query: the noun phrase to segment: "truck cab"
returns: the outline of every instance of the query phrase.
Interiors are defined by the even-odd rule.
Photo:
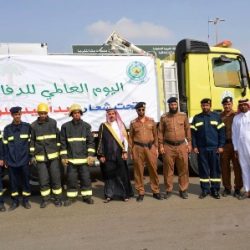
[[[243,97],[249,97],[250,81],[246,61],[243,55],[238,50],[225,47],[209,47],[207,43],[194,40],[184,39],[177,44],[175,55],[175,59],[177,66],[180,107],[181,111],[186,112],[189,116],[191,121],[194,115],[200,112],[200,100],[203,98],[212,98],[212,109],[221,113],[222,109],[221,101],[225,96],[232,96],[236,105],[237,100]]]

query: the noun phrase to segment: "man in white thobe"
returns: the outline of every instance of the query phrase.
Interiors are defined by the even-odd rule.
[[[239,106],[238,104],[239,113],[234,117],[232,127],[232,140],[234,148],[235,153],[239,160],[241,167],[242,171],[243,185],[246,192],[247,197],[250,198],[250,104],[248,99],[242,99],[240,100],[239,101]]]

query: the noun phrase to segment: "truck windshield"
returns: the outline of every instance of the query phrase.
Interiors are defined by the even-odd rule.
[[[220,60],[220,58],[214,58],[212,62],[213,68],[214,82],[216,87],[231,88],[235,88],[240,87],[241,79],[240,68],[240,64],[238,60],[236,59],[231,59],[227,61]]]

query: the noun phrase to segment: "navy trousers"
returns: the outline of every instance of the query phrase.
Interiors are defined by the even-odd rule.
[[[202,191],[208,193],[217,191],[218,192],[220,190],[221,176],[220,162],[220,158],[218,153],[216,153],[217,149],[217,148],[213,149],[201,148],[199,148],[198,160],[199,172],[200,180],[200,184]]]
[[[10,181],[10,185],[11,197],[12,199],[18,201],[19,191],[20,187],[22,191],[22,195],[24,200],[28,200],[28,198],[31,194],[30,186],[29,181],[29,167],[27,164],[26,166],[14,167],[9,166],[8,168]]]

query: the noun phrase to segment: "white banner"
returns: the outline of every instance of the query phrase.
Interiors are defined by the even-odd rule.
[[[137,102],[144,101],[147,103],[147,107],[146,114],[157,121],[159,114],[157,85],[154,59],[147,56],[85,56],[67,55],[21,56],[17,55],[9,56],[0,56],[0,130],[13,120],[9,111],[12,106],[22,106],[22,120],[31,123],[37,118],[36,107],[41,102],[49,103],[50,111],[49,116],[57,120],[59,128],[65,122],[71,119],[68,115],[68,109],[71,104],[76,103],[80,104],[86,111],[83,116],[82,119],[91,124],[93,132],[98,130],[100,123],[106,120],[106,114],[105,110],[107,106],[116,107],[127,127],[136,116],[134,108]]]

